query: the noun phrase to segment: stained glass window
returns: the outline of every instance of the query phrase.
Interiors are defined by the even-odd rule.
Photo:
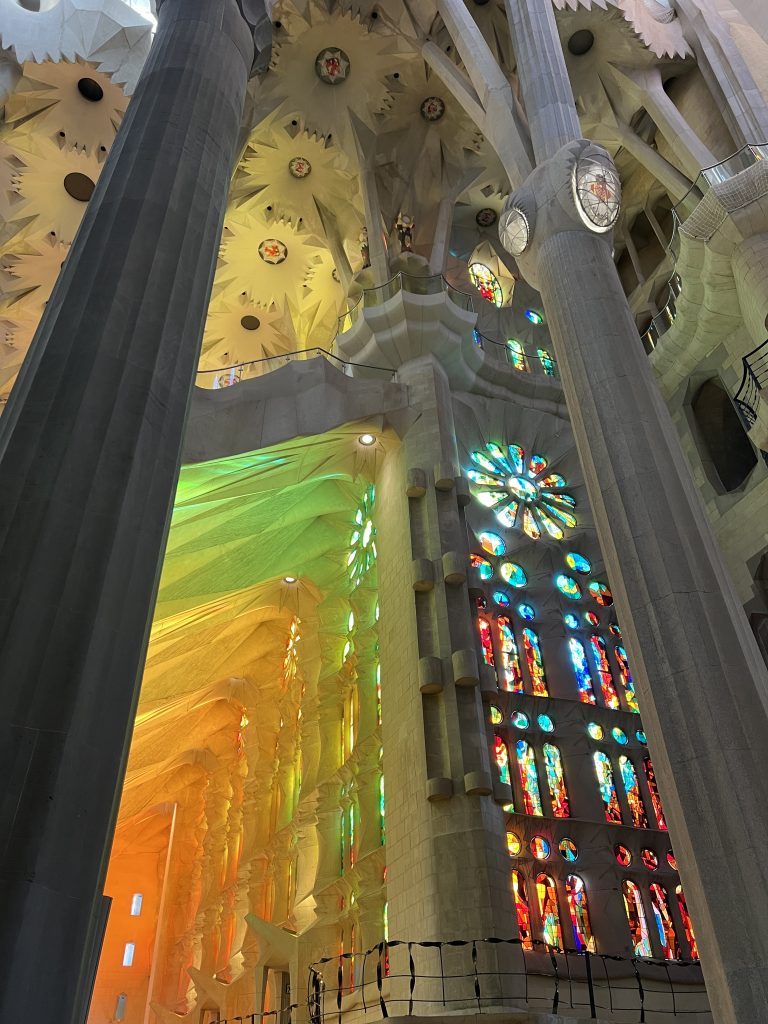
[[[514,869],[511,874],[511,881],[516,910],[519,933],[523,948],[527,950],[533,950],[530,911],[524,877],[520,871]]]
[[[621,631],[618,625],[611,623],[608,628],[610,633],[614,636],[620,639],[621,637]]]
[[[599,626],[600,619],[595,613],[590,611],[585,614],[585,619],[588,625],[595,627]]]
[[[621,678],[625,691],[627,703],[630,710],[636,713],[640,712],[634,687],[632,675],[630,670],[628,658],[624,647],[620,645],[615,645],[614,651],[617,661]]]
[[[545,943],[557,949],[563,949],[563,941],[555,882],[551,877],[542,873],[536,877],[536,888],[540,915],[543,927],[543,936]]]
[[[490,705],[490,720],[493,725],[500,725],[503,721],[503,715],[501,711],[494,705]]]
[[[588,723],[587,729],[588,733],[593,740],[600,741],[604,738],[604,729],[597,723]]]
[[[579,627],[579,623],[577,617],[571,613],[566,613],[563,618],[565,626],[570,629],[576,629]]]
[[[655,853],[651,850],[647,848],[641,849],[641,859],[645,867],[650,871],[655,871],[658,867],[658,859]]]
[[[528,581],[527,576],[521,566],[511,562],[504,562],[499,567],[499,572],[501,576],[509,585],[519,589],[525,587]]]
[[[478,629],[480,637],[484,661],[486,665],[494,666],[494,656],[491,632],[491,626],[488,620],[482,617],[478,617]]]
[[[521,853],[522,845],[520,839],[514,832],[508,831],[506,834],[507,849],[510,856],[517,856]]]
[[[607,607],[613,604],[613,596],[607,584],[599,581],[594,581],[589,584],[589,593],[600,606]]]
[[[641,894],[638,886],[632,880],[626,879],[622,883],[622,890],[634,954],[639,957],[652,957],[652,951]]]
[[[536,617],[535,609],[529,604],[525,603],[521,603],[517,609],[519,615],[526,621],[533,621]]]
[[[667,830],[667,825],[653,767],[652,760],[648,754],[643,759],[643,766],[655,815],[657,820],[657,827],[662,830]]]
[[[612,766],[610,760],[604,752],[596,751],[594,757],[597,777],[603,802],[606,819],[609,823],[622,824],[622,814],[614,783]]]
[[[484,550],[495,556],[499,556],[503,555],[506,549],[506,545],[499,535],[485,530],[478,535],[478,539]]]
[[[528,372],[529,368],[523,344],[519,340],[513,339],[507,339],[507,347],[511,364],[517,370],[521,372]]]
[[[555,366],[554,361],[548,351],[542,348],[537,348],[537,354],[543,370],[546,375],[551,376],[555,376]]]
[[[510,785],[511,781],[509,769],[509,757],[506,745],[500,737],[496,736],[494,742],[494,756],[499,772],[499,776],[501,783]]]
[[[544,713],[537,716],[537,721],[540,728],[547,733],[552,733],[555,727],[552,718]]]
[[[492,578],[493,574],[493,565],[485,558],[476,554],[470,554],[470,563],[471,567],[477,570],[478,574],[482,580],[488,580]]]
[[[647,745],[647,736],[643,730],[637,730],[635,734],[637,741],[643,745]]]
[[[494,591],[492,596],[495,603],[501,607],[508,608],[511,602],[509,595],[503,591]]]
[[[672,851],[667,851],[666,858],[669,865],[673,870],[678,871],[678,867],[676,859]]]
[[[619,759],[620,770],[635,828],[649,828],[647,815],[640,791],[637,776],[632,762],[626,755],[622,755]]]
[[[581,589],[576,580],[571,577],[564,574],[559,574],[555,579],[555,584],[557,588],[563,595],[572,600],[579,600],[581,597]]]
[[[569,838],[565,838],[560,841],[558,849],[564,859],[569,862],[575,862],[578,858],[578,849],[574,841]]]
[[[590,561],[583,555],[576,552],[569,552],[564,558],[569,569],[586,575],[590,573],[592,568]]]
[[[569,652],[577,683],[579,698],[582,703],[596,704],[591,674],[584,646],[579,640],[572,638],[568,642]]]
[[[539,789],[537,771],[534,751],[529,743],[522,739],[517,741],[516,749],[520,779],[524,798],[524,810],[526,814],[537,816],[543,816],[543,812]]]
[[[510,692],[522,693],[524,689],[518,650],[510,620],[506,617],[501,616],[497,619],[497,623],[500,657],[500,683],[501,689]]]
[[[520,711],[516,711],[511,716],[511,724],[518,729],[527,729],[530,723],[527,715]]]
[[[533,695],[548,697],[547,683],[538,635],[529,628],[524,628],[522,632],[528,670],[532,683]]]
[[[580,877],[573,875],[568,875],[565,886],[574,941],[574,948],[579,952],[586,951],[595,952],[595,942],[588,913],[586,891],[583,881]]]
[[[691,958],[695,960],[699,959],[698,950],[691,920],[682,886],[677,886],[676,891],[676,895],[687,941],[689,946]]]
[[[546,742],[543,747],[546,774],[554,817],[565,818],[570,817],[570,805],[564,778],[561,755],[559,748]]]
[[[619,844],[614,847],[614,851],[617,862],[623,867],[629,867],[632,862],[632,855],[628,848],[623,845]]]
[[[504,301],[502,288],[498,279],[486,265],[478,262],[469,264],[468,269],[470,280],[480,293],[483,298],[492,303],[497,307],[501,307]]]
[[[655,920],[663,952],[664,958],[668,960],[681,960],[681,953],[670,910],[667,892],[660,884],[655,882],[650,885],[651,901]]]
[[[612,736],[615,741],[620,745],[624,746],[628,744],[628,739],[626,733],[621,729],[615,726],[611,731]]]
[[[613,709],[620,709],[619,699],[614,685],[607,654],[606,644],[600,636],[593,634],[590,638],[590,644],[597,667],[600,680],[602,697],[606,707]]]
[[[530,844],[531,852],[536,859],[545,860],[549,858],[551,850],[548,840],[541,836],[534,836]]]

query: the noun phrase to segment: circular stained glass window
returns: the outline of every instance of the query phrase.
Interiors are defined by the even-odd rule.
[[[288,258],[288,250],[286,245],[278,239],[272,238],[267,238],[260,243],[257,250],[258,254],[263,261],[270,265],[280,265]]]
[[[555,727],[553,721],[550,716],[543,714],[538,715],[537,720],[539,726],[545,733],[552,733]]]
[[[637,730],[635,735],[638,742],[644,745],[647,745],[647,736],[643,730]]]
[[[499,280],[485,264],[474,262],[468,268],[470,280],[480,293],[482,297],[497,307],[501,307],[503,303],[503,291]]]
[[[315,68],[317,76],[326,84],[333,85],[341,84],[349,77],[350,69],[350,62],[346,53],[338,47],[328,47],[319,52],[315,61]]]
[[[310,161],[301,155],[290,159],[288,166],[289,172],[292,177],[300,180],[308,177],[312,169]]]
[[[503,246],[511,254],[516,257],[520,256],[527,248],[530,238],[530,228],[528,219],[523,211],[517,207],[513,206],[502,213],[499,228],[499,236]]]
[[[470,564],[472,568],[476,569],[479,575],[482,580],[490,580],[493,575],[493,566],[486,558],[473,553],[470,557]]]
[[[589,593],[600,606],[607,607],[613,604],[613,597],[610,588],[604,583],[598,581],[594,581],[589,583]]]
[[[578,857],[578,849],[574,841],[569,838],[565,838],[559,842],[559,851],[565,860],[569,862],[575,862]]]
[[[568,629],[576,629],[579,627],[579,623],[577,617],[571,613],[564,614],[564,623]]]
[[[597,723],[592,722],[588,724],[587,729],[589,735],[593,740],[600,741],[604,738],[604,729]]]
[[[674,853],[671,851],[667,851],[666,858],[669,865],[673,870],[677,871],[678,867],[676,859]]]
[[[614,727],[612,730],[612,735],[614,739],[618,744],[622,745],[627,745],[628,741],[627,735],[619,727]]]
[[[581,574],[588,575],[591,571],[592,567],[590,562],[586,557],[579,553],[571,552],[566,555],[565,560],[568,568]]]
[[[490,720],[493,725],[500,725],[503,721],[503,715],[499,708],[494,705],[490,705]]]
[[[525,621],[533,621],[536,616],[535,609],[529,604],[523,603],[518,606],[518,613]]]
[[[549,858],[551,851],[550,843],[543,836],[535,836],[531,841],[530,846],[531,852],[536,859],[545,860]]]
[[[510,606],[510,598],[508,594],[502,591],[495,591],[492,596],[495,603],[501,607],[506,608]]]
[[[555,579],[555,584],[558,590],[566,597],[572,600],[579,600],[582,594],[580,586],[575,579],[564,574],[559,574]]]
[[[422,101],[420,108],[420,112],[425,121],[432,123],[439,121],[444,116],[446,108],[445,103],[442,98],[435,96],[429,96]]]
[[[619,844],[614,847],[614,851],[617,862],[623,867],[629,867],[632,862],[632,855],[628,848]]]
[[[520,711],[512,713],[511,720],[511,724],[516,728],[523,730],[528,728],[530,723],[526,714]]]
[[[478,536],[481,545],[485,551],[495,556],[499,556],[503,555],[506,549],[506,545],[500,536],[491,532],[481,532]]]
[[[582,156],[575,166],[573,180],[573,190],[575,203],[582,220],[592,230],[598,233],[605,233],[613,227],[619,217],[621,198],[621,185],[619,176],[608,155],[596,154]]]
[[[499,567],[499,573],[503,580],[512,586],[519,589],[525,587],[528,581],[526,573],[521,566],[511,562],[504,562]]]
[[[655,871],[658,867],[658,859],[656,855],[652,850],[646,848],[641,850],[641,858],[644,865],[649,871]]]
[[[481,208],[476,215],[476,223],[481,227],[490,227],[497,221],[497,215],[495,210],[491,208]]]
[[[586,621],[590,626],[597,627],[599,624],[599,617],[593,612],[588,612],[585,616]]]
[[[522,848],[522,844],[518,836],[514,832],[508,831],[506,834],[507,848],[509,855],[515,857],[519,855]]]
[[[611,623],[608,628],[609,631],[614,637],[621,638],[621,631],[618,624]]]

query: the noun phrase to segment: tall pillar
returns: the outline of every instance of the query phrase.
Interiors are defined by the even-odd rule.
[[[4,795],[0,820],[4,846],[0,866],[0,1020],[80,1021],[88,984],[85,962],[96,941],[92,926],[103,882],[178,469],[185,416],[195,372],[247,84],[254,60],[254,33],[263,30],[263,13],[252,0],[163,0],[156,39],[135,94],[0,424],[0,636],[3,712],[0,747]]]
[[[507,203],[525,215],[529,236],[505,234],[509,214],[502,215],[501,226],[525,278],[541,292],[598,532],[632,664],[649,742],[695,927],[714,1017],[718,1024],[746,1024],[762,1018],[768,997],[768,888],[762,859],[754,854],[768,844],[768,814],[759,781],[768,740],[768,677],[734,589],[730,582],[668,412],[644,354],[612,260],[609,210],[601,224],[593,224],[575,193],[576,173],[589,160],[598,163],[592,196],[604,202],[618,185],[607,153],[562,131],[538,155],[544,161]],[[531,69],[519,68],[524,93]]]

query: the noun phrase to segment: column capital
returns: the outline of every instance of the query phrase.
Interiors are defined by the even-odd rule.
[[[271,57],[272,31],[271,20],[266,8],[266,0],[233,0],[248,27],[252,36],[255,50],[252,70],[252,74],[266,70]],[[166,0],[155,0],[155,5],[158,16]]]

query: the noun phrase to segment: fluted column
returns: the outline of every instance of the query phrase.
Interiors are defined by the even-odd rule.
[[[94,907],[100,897],[180,457],[182,433],[199,350],[248,78],[254,63],[253,29],[234,0],[164,0],[151,55],[0,424],[0,636],[3,707],[0,746],[4,785],[1,824],[4,847],[0,868],[0,1020],[69,1021],[80,1018],[89,979],[83,965],[93,944]]]

